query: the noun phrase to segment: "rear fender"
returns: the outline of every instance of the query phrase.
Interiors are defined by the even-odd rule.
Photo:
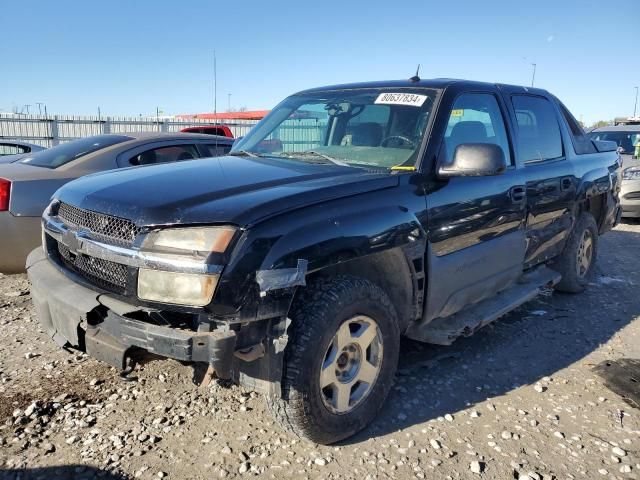
[[[619,190],[619,178],[615,173],[611,173],[609,169],[602,167],[587,172],[583,175],[578,186],[576,198],[576,208],[584,208],[594,214],[597,223],[601,234],[612,229],[618,219],[619,201],[617,193]]]

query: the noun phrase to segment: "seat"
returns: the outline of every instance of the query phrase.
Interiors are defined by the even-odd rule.
[[[351,140],[351,144],[354,146],[379,146],[382,139],[382,127],[380,124],[373,122],[365,122],[363,123],[354,125],[350,128]]]
[[[455,150],[460,144],[475,143],[488,143],[488,137],[486,127],[482,122],[476,121],[463,121],[458,123],[452,128],[450,136],[446,141],[447,154],[447,158],[452,159]]]
[[[146,165],[153,164],[157,163],[157,156],[155,151],[154,150],[150,150],[141,154],[136,157],[137,159],[137,165]]]

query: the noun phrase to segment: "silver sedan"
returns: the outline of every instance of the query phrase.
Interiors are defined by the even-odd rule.
[[[65,183],[84,175],[107,170],[224,155],[231,149],[233,138],[200,134],[178,133],[147,133],[104,135],[89,137],[66,143],[36,153],[5,158],[10,161],[0,164],[0,273],[11,273],[24,271],[26,255],[41,242],[40,218],[53,193]]]

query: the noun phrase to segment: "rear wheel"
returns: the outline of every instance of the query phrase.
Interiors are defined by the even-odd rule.
[[[287,428],[300,436],[322,444],[329,444],[351,436],[365,427],[375,418],[390,389],[397,365],[400,338],[395,309],[385,292],[368,280],[347,276],[341,276],[312,282],[294,305],[291,316],[292,322],[289,340],[285,354],[281,399],[269,398],[268,403],[277,419]]]
[[[589,212],[582,212],[579,217],[561,255],[552,266],[562,275],[562,279],[556,286],[556,290],[573,293],[578,293],[583,291],[594,276],[598,245],[598,229],[594,218]]]

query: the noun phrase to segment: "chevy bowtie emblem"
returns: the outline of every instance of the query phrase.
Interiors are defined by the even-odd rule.
[[[82,234],[82,232],[66,231],[62,237],[62,242],[69,250],[73,255],[77,255],[78,251],[81,247],[82,240],[80,237]]]

